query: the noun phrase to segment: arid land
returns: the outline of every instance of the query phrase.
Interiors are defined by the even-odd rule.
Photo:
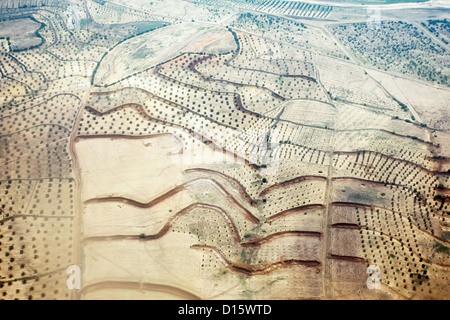
[[[380,0],[367,5],[344,1],[122,0],[9,0],[0,2],[0,298],[9,299],[450,299],[450,28],[450,4],[446,1],[410,2]],[[79,289],[69,284],[69,266],[79,266]]]

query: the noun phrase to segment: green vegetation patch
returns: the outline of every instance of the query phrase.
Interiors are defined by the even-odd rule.
[[[434,248],[436,252],[441,253],[450,254],[450,248],[441,243],[437,241],[435,241],[435,243]]]

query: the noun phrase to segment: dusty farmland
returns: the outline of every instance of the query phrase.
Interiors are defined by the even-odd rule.
[[[325,2],[318,4],[295,1],[169,0],[165,1],[9,0],[0,5],[0,299],[450,299],[450,272],[450,117],[448,5],[431,3],[383,4],[376,26],[367,23],[367,11],[357,4]],[[372,271],[378,275],[373,289],[367,281]]]

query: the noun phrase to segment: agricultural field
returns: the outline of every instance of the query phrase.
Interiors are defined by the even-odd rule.
[[[377,27],[372,27],[367,23],[357,23],[337,25],[332,27],[333,33],[335,33],[340,41],[350,48],[353,54],[368,64],[385,71],[392,71],[404,74],[412,75],[417,78],[440,84],[450,85],[448,62],[445,58],[448,48],[443,44],[435,41],[416,26],[414,24],[401,21],[381,21]]]
[[[357,0],[312,2],[268,0],[81,0],[9,0],[0,2],[0,299],[29,299],[233,299],[313,299],[450,300],[450,114],[448,4],[374,0],[383,6],[375,26]]]
[[[0,22],[0,37],[8,40],[10,49],[12,51],[18,51],[25,50],[30,48],[39,46],[42,42],[42,39],[40,38],[39,29],[45,25],[39,23],[35,20],[28,18],[20,18],[14,20],[8,21],[4,21]]]
[[[441,41],[448,45],[450,40],[450,22],[446,19],[442,19],[444,20],[428,20],[425,22],[420,23],[425,27],[437,37],[441,39]]]

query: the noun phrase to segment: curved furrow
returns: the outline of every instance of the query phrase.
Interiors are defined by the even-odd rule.
[[[354,207],[369,208],[376,208],[372,205],[366,204],[354,202],[336,201],[332,202],[331,201],[331,205],[333,206],[337,206]]]
[[[325,209],[326,207],[325,205],[321,204],[307,204],[309,205],[305,205],[288,209],[273,215],[266,218],[265,222],[270,223],[273,221],[294,213],[301,211],[313,209]]]
[[[331,224],[332,229],[333,228],[344,229],[350,229],[359,230],[360,228],[361,227],[357,224],[349,223],[333,223],[335,224]]]
[[[245,218],[251,222],[255,224],[259,224],[260,220],[234,198],[222,185],[215,180],[210,178],[200,178],[189,181],[183,184],[186,188],[192,184],[204,181],[211,184],[231,202],[243,212]]]
[[[250,276],[270,273],[280,268],[284,268],[295,265],[301,265],[309,267],[321,267],[321,262],[314,260],[300,260],[294,259],[284,260],[282,259],[278,261],[273,263],[260,266],[245,264],[237,262],[232,262],[225,256],[221,250],[215,247],[206,245],[192,245],[191,248],[201,250],[206,249],[211,251],[216,254],[221,261],[226,265],[226,267],[236,272],[242,273]]]
[[[260,169],[260,166],[241,156],[235,153],[224,148],[219,146],[201,134],[196,132],[192,129],[186,128],[180,125],[168,121],[164,121],[174,127],[189,132],[191,136],[200,141],[215,151],[222,152],[222,153],[231,157],[254,169]],[[96,116],[101,116],[108,115],[126,108],[134,109],[145,119],[150,122],[154,122],[158,123],[163,121],[163,120],[150,116],[145,109],[141,104],[132,103],[128,103],[116,107],[109,110],[103,113],[89,106],[84,107],[86,111]]]
[[[237,187],[238,191],[241,195],[250,205],[255,206],[256,204],[256,200],[252,199],[252,198],[248,193],[244,186],[236,179],[219,171],[209,169],[199,168],[190,168],[183,171],[187,173],[192,172],[202,172],[212,174],[216,174],[222,177],[231,183],[237,185]]]
[[[199,168],[194,168],[190,169],[187,169],[183,172],[203,172],[211,174],[216,174],[222,177],[231,183],[238,185],[238,191],[242,196],[250,205],[255,206],[257,202],[257,199],[253,199],[247,192],[245,188],[238,180],[227,175],[221,172],[215,170]],[[303,181],[314,180],[321,180],[326,181],[327,179],[326,177],[310,175],[304,175],[306,176],[301,176],[288,180],[282,182],[276,183],[268,187],[262,191],[259,195],[261,197],[272,191],[276,189],[283,188]]]
[[[222,185],[215,180],[210,178],[197,178],[184,183],[172,189],[148,202],[144,203],[131,199],[124,197],[106,197],[89,199],[84,202],[86,204],[94,203],[117,202],[121,202],[137,207],[146,209],[151,207],[167,199],[184,190],[187,190],[188,187],[193,184],[205,182],[209,183],[215,187],[225,198],[235,205],[242,212],[244,217],[249,221],[256,224],[259,224],[260,220],[247,209],[240,204]]]
[[[321,238],[322,234],[321,232],[313,231],[301,231],[298,230],[294,231],[287,231],[277,232],[269,235],[265,237],[257,237],[250,240],[246,242],[241,243],[240,246],[243,247],[258,247],[265,243],[269,242],[275,239],[280,238],[287,236],[301,236],[312,237]]]
[[[96,241],[103,241],[126,240],[131,240],[150,241],[158,239],[162,237],[167,234],[170,229],[175,221],[179,217],[187,214],[198,208],[204,208],[216,211],[217,212],[222,215],[233,238],[236,243],[240,243],[241,239],[237,228],[234,223],[232,219],[226,211],[219,207],[212,205],[204,203],[194,203],[179,211],[171,217],[170,217],[166,223],[156,234],[148,235],[143,234],[139,235],[123,235],[101,236],[93,236],[84,238],[83,241],[85,243]]]
[[[260,72],[288,78],[299,78],[307,80],[312,82],[317,83],[317,80],[309,76],[303,75],[293,75],[276,73],[274,72],[256,69],[241,67],[234,65],[229,62],[235,60],[235,56],[234,56],[228,60],[224,62],[224,64],[232,68],[236,68],[242,70],[246,70]],[[189,64],[188,67],[192,71],[203,77],[203,78],[206,82],[208,78],[204,76],[201,72],[196,69],[196,66],[200,63],[212,58],[214,56],[212,55],[206,55],[201,58],[194,61]],[[214,79],[214,80],[219,82],[223,80],[221,80]],[[275,59],[278,60],[283,60],[281,59]],[[241,84],[237,84],[235,85],[239,85]]]
[[[397,212],[386,208],[363,204],[358,203],[344,202],[333,202],[332,205],[340,206],[359,207],[376,210],[378,209],[391,212],[393,214],[397,216],[401,219],[404,219],[407,224],[411,224],[415,227],[417,231],[421,232],[426,236],[430,237],[441,242],[442,242],[448,246],[450,246],[449,242],[436,236],[430,232],[423,229],[419,228],[418,224],[408,220]],[[345,225],[345,223],[336,223],[338,224],[333,224],[336,225]],[[338,229],[341,226],[337,226]],[[350,224],[348,225],[352,225],[354,224]],[[340,228],[344,228],[346,227],[342,227]]]
[[[233,129],[237,129],[236,127],[220,122],[212,118],[206,116],[194,110],[150,92],[145,89],[137,87],[125,87],[122,88],[104,92],[98,92],[92,93],[92,95],[101,96],[108,96],[109,94],[126,91],[135,90],[139,91],[146,95],[151,99],[153,99],[175,107],[185,112],[189,112],[203,118],[207,119],[212,122],[218,125]],[[243,107],[239,93],[229,92],[221,92],[209,90],[192,85],[178,83],[188,88],[191,88],[202,91],[206,91],[219,94],[228,94],[233,96],[236,105],[236,109],[241,112],[258,118],[263,117],[266,117],[248,110]],[[142,107],[144,112],[151,118],[147,113],[145,109],[140,102],[128,102],[108,110],[103,113],[97,110],[96,111],[102,115],[120,107],[130,105],[137,105]],[[170,82],[180,82],[177,80],[163,75],[164,78],[168,78]],[[174,126],[183,128],[175,123],[174,123],[170,123]],[[90,107],[95,110],[94,106],[87,105]]]
[[[408,165],[414,166],[427,173],[435,175],[439,175],[450,176],[450,172],[446,171],[437,171],[428,169],[425,167],[419,164],[404,159],[398,158],[379,152],[371,150],[361,150],[363,149],[356,151],[335,151],[334,150],[333,155],[356,155],[359,153],[371,153],[377,155],[381,155],[391,160],[400,162],[401,163],[405,163]]]
[[[329,254],[331,255],[327,258],[331,259],[345,261],[355,262],[362,263],[366,263],[366,261],[364,258],[353,256],[346,256],[333,254]]]
[[[273,240],[288,236],[309,237],[322,238],[322,232],[310,231],[300,231],[300,230],[276,232],[265,237],[256,237],[246,242],[242,242],[239,232],[230,215],[226,211],[219,207],[204,203],[194,203],[177,212],[176,214],[169,218],[165,225],[157,233],[150,235],[141,234],[139,235],[121,235],[99,236],[93,236],[84,238],[83,243],[87,243],[95,241],[106,241],[129,240],[149,241],[156,240],[166,235],[174,224],[177,218],[183,215],[188,214],[194,210],[200,208],[204,208],[216,211],[221,214],[224,219],[236,245],[240,247],[258,247]]]
[[[295,184],[305,181],[316,180],[326,181],[327,177],[322,176],[308,175],[304,175],[306,176],[302,176],[298,177],[285,181],[273,184],[273,185],[266,188],[262,191],[260,192],[259,196],[262,197],[276,189],[282,188]]]

